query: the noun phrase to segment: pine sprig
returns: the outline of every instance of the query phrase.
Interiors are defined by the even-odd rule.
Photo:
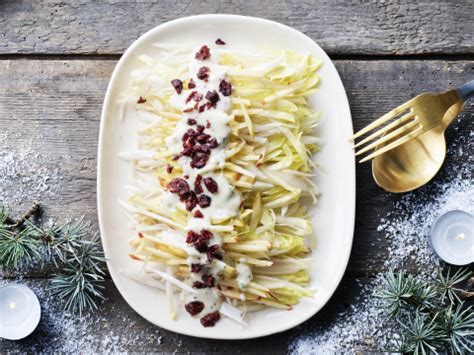
[[[64,301],[65,309],[80,315],[87,309],[97,309],[99,303],[105,299],[103,295],[104,269],[105,258],[101,248],[98,234],[92,232],[91,224],[86,222],[82,219],[74,220],[61,224],[55,220],[46,227],[40,226],[28,220],[34,213],[30,211],[17,221],[10,218],[6,209],[1,206],[0,211],[0,264],[3,268],[19,270],[25,267],[28,263],[39,261],[43,264],[51,262],[59,270],[52,278],[49,288],[52,294],[56,295]],[[33,208],[37,210],[39,205],[35,204]]]
[[[32,233],[32,228],[26,228],[20,231],[16,232],[4,226],[0,226],[0,259],[1,263],[5,269],[20,269],[28,263],[41,258],[40,250],[42,245],[40,240],[31,237]]]
[[[436,285],[441,294],[441,302],[444,303],[447,297],[452,305],[456,301],[461,302],[461,300],[457,293],[463,293],[464,290],[455,286],[466,280],[471,276],[471,270],[459,268],[451,277],[451,269],[449,268],[446,275],[447,276],[443,275],[442,269],[438,270]]]
[[[427,354],[431,352],[436,353],[438,348],[442,345],[442,334],[436,322],[438,314],[431,318],[425,314],[416,311],[414,318],[409,314],[407,323],[399,321],[401,325],[406,331],[405,336],[406,352],[417,354]]]
[[[446,330],[444,336],[444,341],[448,343],[452,349],[461,354],[464,352],[472,352],[474,344],[474,314],[471,306],[465,308],[463,301],[455,306],[451,305],[444,313],[444,317],[441,318],[440,328]]]
[[[103,254],[98,247],[98,237],[96,234],[92,240],[82,245],[84,246],[75,252],[66,254],[62,271],[55,274],[51,282],[51,292],[66,300],[65,308],[70,311],[82,314],[85,309],[97,309],[97,301],[105,299],[100,290],[103,290],[104,272],[101,267],[105,261]]]
[[[471,276],[472,272],[467,269],[459,269],[453,274],[450,269],[445,273],[440,269],[435,280],[421,280],[403,271],[396,272],[390,271],[383,276],[381,285],[375,292],[375,296],[382,300],[381,311],[386,313],[387,319],[396,319],[401,326],[401,341],[398,351],[406,353],[424,354],[441,352],[458,353],[472,352],[474,343],[474,315],[472,307],[461,301],[460,295],[471,294],[462,289],[460,284],[465,281]]]

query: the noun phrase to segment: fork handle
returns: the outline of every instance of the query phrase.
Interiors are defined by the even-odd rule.
[[[457,91],[460,97],[465,101],[474,96],[474,80],[473,80],[464,84],[457,89]]]

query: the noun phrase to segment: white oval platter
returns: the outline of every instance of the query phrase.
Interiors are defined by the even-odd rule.
[[[168,330],[197,337],[220,339],[248,339],[281,332],[298,325],[311,317],[319,311],[334,293],[346,269],[352,245],[355,213],[355,166],[354,155],[347,138],[353,134],[350,109],[344,88],[336,69],[326,53],[311,39],[298,31],[284,25],[263,19],[230,15],[201,15],[175,20],[161,25],[144,34],[129,47],[115,68],[106,93],[101,120],[98,163],[98,184],[97,188],[99,220],[103,245],[107,259],[108,268],[115,284],[127,303],[138,313],[149,321]],[[128,222],[118,202],[119,198],[126,199],[125,185],[130,178],[130,163],[119,158],[117,153],[133,149],[136,144],[137,121],[133,119],[133,113],[129,109],[121,120],[122,108],[117,103],[118,95],[124,91],[131,71],[139,54],[158,55],[153,43],[181,43],[194,46],[215,41],[221,37],[229,46],[250,47],[275,47],[310,53],[324,63],[319,71],[320,79],[319,90],[309,99],[313,108],[321,113],[321,121],[317,134],[325,141],[316,159],[325,170],[318,172],[315,181],[321,189],[320,201],[314,209],[312,218],[317,238],[317,245],[313,251],[312,276],[311,287],[316,289],[314,300],[304,300],[290,311],[266,310],[249,314],[247,318],[248,326],[244,326],[224,317],[215,327],[205,328],[183,311],[178,312],[176,320],[169,320],[166,297],[164,293],[137,282],[123,275],[120,270],[137,267],[128,255],[130,251],[128,243],[133,236],[128,227]]]

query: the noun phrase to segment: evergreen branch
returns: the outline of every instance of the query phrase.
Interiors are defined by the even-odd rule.
[[[9,225],[10,223],[10,218],[8,212],[8,210],[3,206],[1,207],[0,208],[0,228],[6,228],[8,223]]]
[[[6,269],[19,269],[28,263],[36,259],[40,259],[40,249],[42,244],[41,241],[31,237],[32,231],[30,228],[25,228],[19,232],[15,232],[3,226],[0,226],[0,263]]]
[[[401,270],[396,274],[392,271],[386,274],[382,280],[383,286],[377,289],[374,293],[375,297],[381,298],[388,310],[389,316],[393,318],[399,315],[402,310],[410,308],[414,308],[420,311],[428,311],[434,307],[437,301],[437,293],[435,288],[415,280],[412,275],[407,275]]]
[[[440,268],[437,278],[432,282],[418,279],[401,271],[397,273],[390,271],[383,276],[381,286],[376,289],[375,296],[382,300],[382,311],[386,313],[387,318],[395,318],[401,325],[402,332],[400,336],[399,352],[421,354],[444,352],[460,354],[473,352],[474,342],[474,314],[471,307],[461,301],[457,294],[469,293],[460,288],[460,284],[469,278],[472,273],[466,269],[460,269],[452,275],[449,269],[445,276]]]
[[[468,269],[459,268],[451,277],[451,268],[448,268],[447,274],[443,275],[442,269],[438,270],[437,276],[436,285],[441,293],[441,301],[443,304],[446,299],[452,304],[456,301],[461,303],[461,300],[457,293],[464,293],[464,290],[455,286],[467,279],[471,276],[472,272]]]
[[[49,288],[52,294],[59,296],[64,302],[66,311],[78,312],[81,316],[86,309],[97,309],[99,302],[104,300],[103,291],[105,258],[101,249],[98,233],[92,233],[91,223],[84,222],[83,218],[76,220],[72,220],[60,225],[56,220],[51,223],[49,227],[43,228],[28,220],[39,209],[39,205],[35,203],[30,211],[16,222],[10,218],[7,211],[4,207],[0,207],[0,265],[7,269],[20,269],[31,261],[51,262],[60,270],[53,276]]]
[[[444,339],[449,345],[451,347],[452,351],[460,354],[465,353],[474,353],[474,314],[471,306],[467,307],[463,307],[465,303],[461,303],[457,305],[453,312],[453,304],[444,312],[444,316],[441,320],[440,327],[445,330]]]
[[[105,272],[102,270],[102,266],[105,261],[102,251],[98,247],[98,236],[94,235],[93,239],[89,241],[83,241],[80,247],[72,253],[68,254],[66,259],[64,260],[65,266],[60,273],[55,274],[51,284],[51,292],[66,300],[65,307],[68,311],[78,312],[81,316],[85,308],[97,309],[97,301],[101,301],[105,299],[101,292],[104,288],[103,284]]]
[[[436,321],[439,315],[436,315],[430,320],[429,316],[417,312],[413,319],[409,314],[407,324],[399,321],[402,327],[406,330],[407,334],[405,338],[407,348],[409,352],[416,354],[427,354],[432,352],[435,353],[442,343],[442,336],[438,328]]]
[[[34,202],[31,207],[20,219],[16,221],[12,228],[15,229],[19,228],[21,226],[34,215],[40,210],[40,205],[37,203],[39,202]]]
[[[382,281],[383,282],[383,286],[375,291],[374,296],[381,298],[387,307],[389,316],[394,317],[398,315],[402,309],[409,306],[411,298],[413,294],[414,283],[412,277],[405,277],[404,273],[400,271],[396,274],[391,271],[385,275]]]

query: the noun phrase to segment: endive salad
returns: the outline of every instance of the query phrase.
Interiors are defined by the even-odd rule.
[[[131,72],[128,91],[121,96],[122,103],[133,102],[141,125],[137,132],[138,146],[137,151],[121,153],[122,157],[131,161],[134,175],[128,187],[130,198],[120,203],[132,221],[131,226],[136,236],[130,243],[130,257],[141,265],[138,272],[123,270],[125,274],[149,285],[163,289],[168,296],[170,315],[173,319],[184,310],[192,316],[198,318],[204,327],[214,326],[223,315],[245,324],[245,313],[271,307],[288,311],[304,297],[311,298],[309,266],[313,232],[306,207],[317,201],[318,189],[310,179],[316,166],[311,155],[318,150],[318,140],[313,133],[318,121],[318,114],[312,111],[307,98],[317,89],[319,63],[311,55],[285,50],[253,50],[234,48],[220,39],[193,49],[161,44],[157,45],[160,55],[156,57],[143,55],[138,58],[137,68]]]

